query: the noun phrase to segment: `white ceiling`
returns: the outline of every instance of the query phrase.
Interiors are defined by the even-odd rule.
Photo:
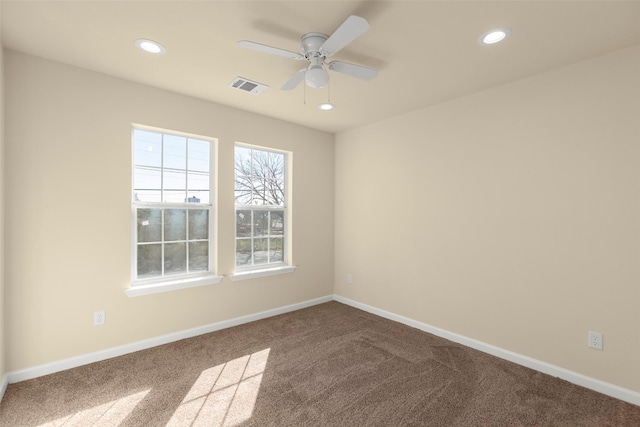
[[[7,48],[158,87],[330,132],[337,132],[458,97],[640,43],[640,1],[264,1],[51,1],[1,0],[2,43]],[[371,30],[331,58],[380,69],[378,77],[370,82],[331,72],[330,98],[337,108],[329,113],[315,107],[329,96],[327,89],[305,89],[302,84],[293,91],[282,91],[278,88],[301,67],[301,62],[240,48],[236,42],[245,39],[298,52],[300,35],[311,32],[330,34],[352,13],[369,20]],[[230,89],[228,85],[237,75],[266,84],[271,87],[259,96]],[[511,27],[513,35],[501,45],[481,46],[476,41],[481,34],[496,27]],[[165,55],[155,56],[139,51],[133,43],[137,38],[149,38],[161,43],[168,49]]]

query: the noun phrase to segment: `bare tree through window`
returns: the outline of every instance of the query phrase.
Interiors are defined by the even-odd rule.
[[[236,147],[235,164],[236,179],[235,184],[235,199],[237,205],[261,205],[284,206],[285,198],[284,180],[285,170],[284,154],[241,147]]]
[[[247,267],[284,262],[284,226],[286,205],[285,176],[286,154],[237,145],[235,149],[235,192],[236,214],[236,266]]]

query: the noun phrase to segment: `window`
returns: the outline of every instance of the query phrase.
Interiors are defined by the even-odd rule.
[[[240,272],[250,270],[261,270],[287,266],[287,220],[288,214],[286,185],[287,179],[287,154],[243,145],[235,145],[235,203],[236,219],[235,256],[236,270]]]
[[[140,128],[133,128],[133,141],[132,241],[133,245],[132,274],[132,289],[152,285],[155,289],[147,293],[192,286],[217,282],[221,279],[214,275],[212,251],[213,247],[213,236],[212,157],[214,140]],[[157,285],[165,285],[163,290]]]

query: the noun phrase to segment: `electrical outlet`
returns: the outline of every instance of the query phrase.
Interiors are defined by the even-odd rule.
[[[103,310],[99,311],[94,312],[94,325],[96,326],[105,324],[105,311]]]
[[[596,332],[590,331],[588,333],[588,346],[595,349],[599,350],[603,350],[603,335],[604,334]]]
[[[352,274],[348,274],[347,277],[346,282],[347,284],[351,284],[353,283],[353,279]]]

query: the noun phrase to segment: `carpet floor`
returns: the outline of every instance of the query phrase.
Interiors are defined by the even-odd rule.
[[[10,385],[0,405],[0,426],[345,426],[640,426],[640,407],[592,391],[337,302],[330,302],[301,310]]]

